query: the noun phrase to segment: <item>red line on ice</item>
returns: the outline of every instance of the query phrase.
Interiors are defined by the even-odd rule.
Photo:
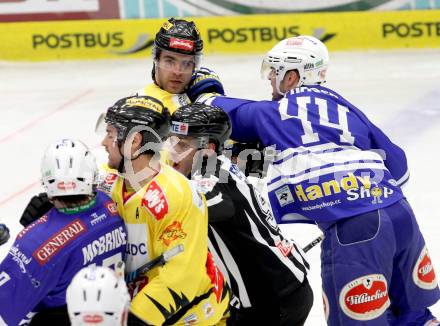
[[[27,191],[35,186],[39,184],[40,181],[38,180],[26,186],[12,194],[5,198],[0,201],[0,206],[2,206],[8,202],[12,200],[16,197]]]
[[[20,134],[34,127],[40,123],[44,120],[58,112],[63,110],[79,100],[83,97],[93,92],[93,89],[87,89],[59,106],[53,110],[34,119],[30,121],[26,124],[18,129],[9,134],[1,138],[0,139],[0,144],[4,143],[15,137]]]
[[[26,192],[41,183],[40,179],[35,181],[29,184],[17,191],[5,198],[0,200],[0,206],[2,206],[12,200]],[[95,149],[101,146],[99,142],[98,144],[96,144],[90,149]]]

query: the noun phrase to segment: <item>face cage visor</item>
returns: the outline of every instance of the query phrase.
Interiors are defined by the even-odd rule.
[[[270,80],[275,77],[275,85],[277,93],[284,97],[285,93],[281,92],[280,85],[287,71],[282,71],[281,73],[280,69],[275,67],[265,58],[262,62],[260,70],[260,75],[262,79],[266,80]],[[280,67],[283,68],[285,67]]]
[[[189,54],[184,54],[155,47],[153,51],[153,57],[155,65],[159,68],[168,71],[177,71],[180,73],[184,73],[193,72],[199,69],[201,64],[202,54],[191,55]],[[163,55],[159,55],[160,52]]]
[[[126,137],[126,127],[114,122],[107,121],[106,117],[106,113],[101,113],[96,123],[95,128],[95,133],[101,137],[105,136],[107,132],[107,125],[110,125],[114,127],[117,131],[116,137],[115,137],[118,142],[123,142]]]
[[[260,73],[261,79],[265,80],[269,80],[277,74],[277,70],[276,69],[272,64],[268,62],[266,58],[264,59],[263,59],[260,70]]]

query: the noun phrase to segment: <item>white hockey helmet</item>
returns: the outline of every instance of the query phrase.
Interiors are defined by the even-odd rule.
[[[46,150],[41,165],[41,169],[42,183],[49,197],[77,195],[91,195],[93,192],[93,186],[95,182],[95,177],[98,171],[95,158],[89,150],[87,146],[79,140],[64,139],[51,145]]]
[[[275,73],[276,77],[276,89],[279,94],[284,95],[280,90],[280,85],[287,71],[293,70],[297,70],[299,74],[299,82],[296,88],[305,85],[314,85],[326,82],[326,75],[329,59],[328,51],[325,45],[318,39],[312,36],[303,36],[305,35],[285,39],[278,43],[268,52],[263,60],[261,68],[261,76],[265,79],[270,79],[271,74]]]
[[[75,275],[67,289],[66,295],[66,299],[69,316],[72,326],[95,325],[105,326],[126,325],[130,301],[130,297],[123,277],[119,276],[110,268],[99,266],[91,265],[82,269]]]

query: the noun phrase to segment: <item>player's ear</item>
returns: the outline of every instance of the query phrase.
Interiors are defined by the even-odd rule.
[[[286,91],[288,91],[296,87],[299,81],[299,75],[297,70],[289,70],[285,75],[285,81]]]
[[[132,145],[133,149],[137,150],[137,149],[141,148],[142,144],[142,138],[143,140],[141,133],[137,132],[134,136],[132,141]]]

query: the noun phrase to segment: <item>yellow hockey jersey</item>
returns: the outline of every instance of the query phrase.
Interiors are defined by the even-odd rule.
[[[229,291],[226,287],[222,275],[218,274],[211,258],[208,254],[208,226],[207,209],[204,197],[195,190],[184,176],[165,164],[161,164],[161,170],[148,184],[127,196],[125,191],[124,178],[115,173],[108,173],[100,188],[108,193],[116,203],[120,215],[124,218],[128,229],[126,273],[134,271],[147,262],[179,244],[183,244],[184,251],[172,258],[162,266],[153,268],[130,289],[133,294],[131,310],[135,315],[150,324],[161,325],[165,322],[177,325],[191,324],[212,325],[219,321],[228,307]]]
[[[164,90],[154,83],[152,83],[137,91],[136,95],[143,96],[147,95],[161,101],[164,105],[169,111],[172,115],[176,110],[182,106],[186,105],[191,104],[191,100],[189,98],[186,93],[178,94],[174,94]],[[163,150],[161,153],[161,160],[169,165],[172,165],[167,151]]]
[[[137,92],[137,95],[147,95],[155,98],[161,101],[164,105],[169,111],[171,115],[180,107],[191,103],[189,97],[184,93],[180,94],[176,94],[170,93],[164,90],[154,83],[152,83]]]

